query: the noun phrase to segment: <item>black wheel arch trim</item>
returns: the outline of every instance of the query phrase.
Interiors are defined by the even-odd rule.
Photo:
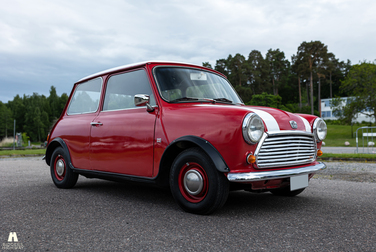
[[[50,161],[54,150],[58,147],[62,147],[63,149],[67,154],[68,164],[71,167],[69,168],[74,168],[71,162],[71,160],[69,150],[66,144],[63,139],[59,138],[55,138],[49,143],[46,149],[45,160],[48,166],[49,164],[50,166]]]
[[[163,164],[163,161],[165,157],[165,154],[169,152],[170,148],[180,147],[179,146],[179,144],[182,143],[187,142],[192,143],[196,145],[202,149],[209,157],[213,162],[217,170],[224,173],[230,172],[230,170],[223,158],[217,149],[208,141],[202,138],[195,136],[191,135],[187,135],[187,136],[180,137],[172,141],[168,147],[165,150],[163,154],[161,159],[160,166]],[[160,171],[161,169],[163,167],[160,167]]]

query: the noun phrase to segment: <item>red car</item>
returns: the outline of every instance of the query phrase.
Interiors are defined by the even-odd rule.
[[[169,186],[174,198],[181,208],[188,212],[199,214],[209,214],[224,205],[228,196],[229,190],[245,190],[253,192],[269,191],[275,195],[294,196],[302,192],[315,172],[326,168],[326,164],[316,161],[317,156],[321,156],[321,144],[326,135],[327,130],[325,121],[313,115],[294,114],[269,107],[245,106],[224,75],[211,69],[191,64],[153,61],[119,67],[91,75],[78,81],[74,86],[66,106],[61,116],[50,132],[46,154],[46,162],[50,167],[52,179],[58,188],[72,188],[76,183],[79,174],[89,178],[100,178],[118,181],[136,181],[150,183],[160,186]]]

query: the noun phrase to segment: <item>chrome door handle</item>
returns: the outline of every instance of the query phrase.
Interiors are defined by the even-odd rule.
[[[101,126],[104,124],[100,122],[91,122],[91,126],[97,126],[95,127]]]

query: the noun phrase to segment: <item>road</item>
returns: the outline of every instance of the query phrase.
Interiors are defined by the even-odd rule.
[[[276,197],[270,194],[254,194],[240,191],[230,193],[228,201],[222,209],[209,216],[201,216],[185,213],[175,204],[169,191],[141,185],[117,183],[80,177],[75,189],[64,190],[56,188],[52,183],[47,165],[38,158],[23,158],[19,159],[0,159],[0,251],[6,251],[16,244],[20,249],[12,251],[316,251],[376,251],[376,183],[345,181],[326,173],[317,176],[311,180],[310,185],[301,195],[293,198]],[[15,232],[19,242],[8,242],[9,232]],[[349,169],[348,173],[362,172],[362,163],[353,163],[359,170]],[[339,163],[331,163],[328,171],[341,169]],[[375,164],[363,170],[373,174]]]
[[[357,149],[356,147],[324,147],[324,146],[320,149],[325,153],[346,153],[351,154],[358,153],[375,154],[376,152],[376,147],[364,147],[362,146]]]

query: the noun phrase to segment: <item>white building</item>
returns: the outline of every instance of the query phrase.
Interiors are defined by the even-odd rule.
[[[329,99],[321,99],[321,117],[325,120],[337,120],[338,118],[333,112],[331,106],[331,98],[327,98]],[[367,122],[374,122],[374,118],[373,117],[369,117],[362,113],[358,113],[356,119],[353,120],[353,122],[358,122],[360,123],[364,121]],[[342,101],[343,101],[342,105],[344,106],[346,105],[348,100],[351,97],[341,97]],[[366,113],[370,114],[371,110],[370,110],[366,112]]]

